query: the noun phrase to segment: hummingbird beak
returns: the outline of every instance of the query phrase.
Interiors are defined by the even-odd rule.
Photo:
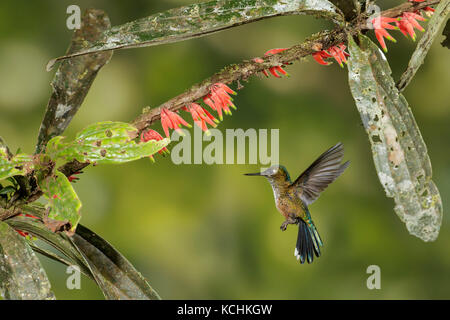
[[[263,175],[259,172],[257,173],[247,173],[243,175],[252,176],[261,176]]]

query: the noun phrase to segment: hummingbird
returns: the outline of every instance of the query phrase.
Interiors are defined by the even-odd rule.
[[[319,196],[324,189],[343,173],[348,166],[350,162],[341,163],[344,153],[343,145],[339,142],[334,146],[330,148],[318,157],[294,182],[291,182],[290,176],[286,168],[281,165],[274,165],[262,172],[244,174],[250,176],[262,176],[266,177],[272,187],[274,195],[276,207],[280,213],[284,216],[285,220],[279,228],[284,232],[290,224],[298,225],[298,235],[294,254],[296,258],[302,264],[306,261],[311,264],[314,259],[314,253],[318,258],[321,254],[320,249],[323,245],[321,238],[313,222],[308,208]]]

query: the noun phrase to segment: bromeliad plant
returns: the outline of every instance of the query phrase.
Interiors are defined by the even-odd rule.
[[[12,154],[4,142],[0,140],[0,292],[4,299],[54,299],[47,277],[34,251],[67,265],[76,265],[86,275],[96,281],[107,299],[159,299],[158,295],[125,258],[103,239],[79,223],[81,202],[71,185],[79,178],[84,168],[92,164],[118,164],[146,157],[154,160],[154,153],[167,154],[171,130],[181,132],[181,126],[192,127],[181,113],[189,114],[194,124],[208,134],[208,125],[213,128],[236,108],[230,95],[237,95],[229,86],[249,79],[260,73],[278,78],[289,75],[285,69],[294,62],[309,55],[321,65],[330,65],[333,58],[341,67],[348,63],[349,85],[370,141],[376,170],[387,195],[395,200],[395,211],[405,223],[409,232],[425,241],[437,239],[442,217],[442,205],[438,190],[431,179],[431,166],[425,145],[410,108],[401,92],[409,83],[422,62],[449,10],[449,0],[411,0],[372,16],[365,10],[372,1],[308,0],[215,0],[167,11],[111,28],[107,15],[99,10],[86,10],[80,30],[76,30],[67,54],[49,62],[48,69],[61,62],[52,83],[53,90],[40,130],[35,154]],[[146,108],[132,123],[104,122],[91,124],[69,141],[61,136],[78,110],[98,72],[110,59],[114,50],[150,46],[194,38],[270,17],[307,14],[334,21],[335,29],[321,32],[290,48],[271,49],[263,55],[226,68],[156,108]],[[373,29],[382,49],[388,51],[384,39],[395,41],[389,32],[399,31],[415,40],[415,29],[425,31],[418,21],[426,21],[424,16],[431,17],[427,30],[421,38],[407,69],[397,84],[393,81],[386,57],[366,35]],[[150,127],[160,120],[166,138]],[[44,249],[36,239],[43,240],[55,248],[58,253]],[[35,201],[42,197],[46,200],[44,205]]]

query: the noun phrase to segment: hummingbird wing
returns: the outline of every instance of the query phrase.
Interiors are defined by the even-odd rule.
[[[340,142],[329,149],[322,154],[292,183],[290,187],[294,188],[297,195],[306,205],[309,205],[315,201],[323,190],[338,177],[342,174],[344,170],[348,167],[349,161],[342,164],[341,163],[344,153],[343,145]]]

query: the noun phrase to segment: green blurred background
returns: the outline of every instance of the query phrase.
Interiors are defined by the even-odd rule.
[[[368,141],[347,84],[347,72],[336,64],[324,68],[308,58],[289,67],[290,78],[251,79],[234,100],[239,109],[220,124],[219,128],[280,128],[280,161],[295,177],[322,152],[340,140],[344,143],[351,166],[310,209],[325,244],[323,256],[310,265],[300,265],[293,256],[296,234],[293,226],[283,233],[278,229],[283,219],[276,210],[270,185],[262,179],[246,177],[241,173],[258,171],[258,165],[174,165],[169,158],[156,157],[156,165],[146,159],[119,166],[105,165],[87,169],[75,187],[83,202],[83,223],[109,241],[141,271],[164,299],[399,299],[450,298],[450,237],[449,220],[445,213],[439,238],[433,243],[425,243],[409,234],[393,210],[394,202],[386,197],[375,172]],[[131,121],[146,105],[157,106],[229,64],[263,54],[267,49],[295,45],[313,33],[331,27],[331,23],[306,16],[296,16],[269,19],[202,38],[174,44],[115,52],[111,62],[100,72],[79,112],[65,134],[70,137],[87,125],[102,120]],[[194,0],[146,1],[47,1],[1,0],[0,8],[0,133],[13,151],[20,146],[24,152],[33,152],[39,127],[51,90],[49,85],[54,73],[44,71],[48,60],[65,52],[72,34],[65,26],[67,5],[78,4],[82,10],[93,7],[105,10],[116,25],[178,6],[190,4]],[[445,209],[450,198],[449,126],[450,106],[448,50],[440,46],[443,37],[439,36],[418,74],[405,92],[427,145],[433,166],[434,179],[440,191]],[[65,284],[67,275],[63,266],[42,258],[56,294],[61,299],[103,299],[102,294],[88,278],[82,278],[82,290],[67,290]],[[394,31],[398,44],[388,43],[388,57],[395,80],[402,74],[416,45]],[[381,290],[368,290],[366,268],[373,264],[381,267]],[[403,1],[381,1],[385,9]]]

